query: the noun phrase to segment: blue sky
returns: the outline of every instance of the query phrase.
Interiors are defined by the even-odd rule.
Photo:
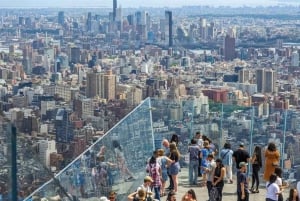
[[[122,5],[122,7],[143,7],[141,6],[149,7],[147,6],[156,7],[174,7],[190,5],[201,5],[222,6],[226,6],[230,5],[237,6],[267,6],[281,4],[300,5],[300,0],[152,0],[148,1],[138,0],[118,0],[118,5]],[[0,7],[16,7],[20,8],[24,7],[111,7],[112,0],[45,0],[1,0]]]

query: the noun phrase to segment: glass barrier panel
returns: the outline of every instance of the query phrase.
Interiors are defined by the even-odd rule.
[[[151,108],[150,99],[146,99],[137,107],[111,129],[101,138],[60,172],[48,182],[44,184],[25,200],[39,200],[43,198],[50,199],[54,199],[58,198],[66,200],[72,200],[92,198],[98,199],[102,196],[108,196],[110,191],[115,191],[118,196],[118,200],[122,200],[126,199],[129,193],[135,191],[137,187],[143,183],[143,179],[146,174],[145,170],[147,159],[151,156],[154,149],[151,113]]]

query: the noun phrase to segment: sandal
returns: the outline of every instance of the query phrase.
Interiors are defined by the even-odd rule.
[[[166,196],[166,193],[164,192],[160,194],[160,197],[162,197]]]

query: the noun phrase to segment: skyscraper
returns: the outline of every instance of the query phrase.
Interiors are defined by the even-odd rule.
[[[256,71],[256,75],[257,91],[261,93],[271,93],[275,92],[276,73],[276,72],[271,69],[267,69],[263,68],[264,69],[257,69]]]
[[[250,70],[244,69],[240,69],[238,73],[239,83],[244,83],[249,81],[250,79]]]
[[[64,17],[64,11],[60,11],[59,13],[58,11],[58,24],[59,24],[63,25],[65,20]]]
[[[92,13],[90,12],[88,12],[87,23],[86,21],[87,27],[87,31],[91,31],[92,29]]]
[[[78,47],[72,47],[70,53],[71,51],[70,59],[71,63],[75,64],[80,62],[81,52],[80,53],[80,48]]]
[[[56,138],[56,142],[67,143],[68,143],[73,140],[74,134],[73,130],[73,126],[71,122],[70,121],[69,117],[71,113],[72,112],[64,108],[59,108],[61,109],[58,109],[55,120]]]
[[[275,92],[275,88],[276,76],[276,72],[271,69],[265,69],[265,83],[264,92],[267,93],[271,93]]]
[[[117,0],[113,0],[113,21],[117,20],[116,19],[116,17],[117,13],[116,15],[117,9],[116,11],[117,7]]]
[[[165,11],[165,16],[168,27],[168,31],[167,32],[166,37],[168,37],[168,43],[169,47],[173,46],[173,32],[172,34],[173,30],[172,32],[173,29],[172,24],[173,26],[172,17],[172,11]]]
[[[233,60],[235,57],[235,38],[230,36],[231,35],[226,35],[224,42],[224,56],[226,61]]]
[[[102,91],[103,85],[103,73],[98,72],[96,68],[94,68],[92,72],[87,73],[87,78],[86,91],[86,95],[88,98],[92,98],[96,96],[103,98],[103,89]]]
[[[257,69],[256,72],[256,77],[257,91],[261,93],[263,93],[264,89],[264,77],[265,79],[264,74],[264,69]]]
[[[104,83],[103,87],[104,97],[102,97],[108,100],[114,100],[116,96],[116,74],[115,76],[112,72],[112,70],[108,70],[104,76],[103,77]]]

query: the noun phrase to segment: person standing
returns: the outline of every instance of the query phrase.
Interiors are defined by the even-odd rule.
[[[166,156],[169,158],[170,156],[170,144],[168,140],[166,139],[165,138],[162,142],[163,147],[165,155]],[[169,182],[169,186],[165,189],[172,190],[174,189],[174,186],[171,174],[169,172],[169,166],[168,168],[168,172]]]
[[[180,168],[179,160],[180,156],[180,154],[177,148],[175,143],[171,143],[170,146],[170,157],[169,157],[172,161],[172,162],[169,168],[169,173],[172,177],[172,179],[174,187],[174,192],[177,193],[178,187],[178,175]]]
[[[202,138],[201,132],[197,131],[199,132],[196,132],[195,137],[195,141],[196,139],[197,145],[198,145],[200,150],[203,148],[203,142],[204,142]],[[201,166],[201,162],[202,160],[200,156],[198,160],[199,161],[198,170],[198,176],[201,177],[202,175]]]
[[[264,176],[263,176],[265,181],[269,181],[270,176],[273,172],[274,173],[276,167],[279,166],[280,153],[279,152],[276,147],[275,143],[271,142],[270,142],[265,152],[265,165]]]
[[[246,171],[247,173],[247,165],[249,165],[245,162],[240,162],[239,165],[240,169],[238,170],[237,177],[237,193],[238,201],[248,201],[249,199],[248,181]]]
[[[254,151],[252,155],[251,161],[252,165],[252,179],[251,192],[254,193],[259,193],[259,190],[258,190],[260,182],[259,179],[259,171],[262,166],[262,160],[261,151],[261,147],[259,146],[255,146]],[[256,183],[256,188],[254,191],[254,186]]]
[[[193,139],[191,140],[191,144],[188,148],[189,156],[190,156],[189,165],[189,184],[192,185],[197,185],[198,172],[199,164],[200,153],[200,149],[195,139]]]
[[[208,196],[210,197],[210,194],[212,187],[214,173],[216,166],[216,162],[214,160],[214,156],[213,154],[209,154],[207,157],[207,167],[203,170],[206,172],[207,176],[207,180],[206,185],[208,192]],[[208,199],[210,200],[212,199]]]
[[[158,149],[157,152],[158,155],[157,162],[160,164],[162,173],[161,178],[162,183],[161,190],[161,197],[166,195],[165,190],[166,180],[167,182],[168,176],[168,168],[167,168],[172,162],[168,157],[164,155],[164,150],[162,149]]]
[[[232,159],[233,151],[231,149],[231,144],[227,142],[224,145],[223,149],[222,149],[220,154],[222,161],[223,164],[226,170],[226,176],[227,182],[231,184],[233,183],[232,174]]]
[[[244,145],[244,143],[240,143],[239,147],[238,149],[234,151],[232,156],[234,161],[235,161],[236,165],[236,169],[239,170],[240,167],[239,166],[240,162],[243,162],[248,163],[250,158],[250,157],[249,153],[245,150]]]
[[[152,189],[154,189],[155,195],[155,197],[153,197],[157,200],[160,200],[160,189],[162,184],[161,183],[161,177],[162,173],[161,168],[158,162],[157,161],[155,156],[152,156],[150,160],[148,166],[147,164],[147,169],[149,173],[149,174],[153,180],[152,184],[151,185]]]
[[[218,192],[218,197],[217,201],[222,201],[222,193],[224,185],[224,179],[226,172],[224,165],[222,164],[222,160],[220,159],[216,159],[216,166],[214,170],[213,179],[213,181],[212,186],[217,188]]]
[[[291,190],[290,188],[289,196],[287,200],[285,201],[299,201],[298,193],[296,188],[292,188]]]
[[[266,201],[278,201],[278,196],[281,192],[279,187],[277,183],[276,184],[277,176],[275,173],[272,173],[270,176],[269,180],[266,185],[267,190],[266,195]]]

